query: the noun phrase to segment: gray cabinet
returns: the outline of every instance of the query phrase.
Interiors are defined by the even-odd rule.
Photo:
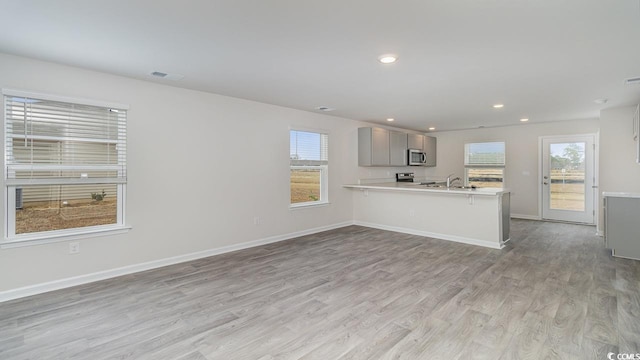
[[[640,260],[640,223],[637,218],[640,213],[640,195],[636,194],[604,193],[605,246],[611,250],[614,256]]]
[[[423,150],[424,148],[424,140],[425,136],[420,134],[408,134],[408,149],[416,149]]]
[[[390,166],[390,144],[389,131],[381,128],[358,128],[358,166]]]
[[[436,166],[437,146],[437,138],[420,134],[408,134],[408,149],[416,149],[421,150],[425,153],[426,157],[426,163],[422,166]]]
[[[425,166],[436,166],[437,148],[437,138],[429,136],[424,136],[424,147],[423,149],[426,155],[426,161]]]
[[[409,134],[402,132],[373,127],[358,128],[358,166],[408,166],[407,149],[418,149],[426,153],[427,159],[425,166],[436,166],[436,138],[419,134]]]
[[[405,166],[408,164],[407,155],[408,157],[407,148],[407,134],[402,132],[394,131],[389,131],[390,145],[390,166]]]

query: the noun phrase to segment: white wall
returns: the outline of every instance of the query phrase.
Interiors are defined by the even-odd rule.
[[[464,174],[464,144],[472,142],[504,141],[506,145],[506,162],[505,175],[506,187],[512,191],[511,198],[511,211],[512,215],[534,218],[539,216],[538,204],[540,199],[538,192],[539,177],[538,152],[539,137],[549,135],[564,135],[597,133],[599,128],[598,118],[589,120],[570,121],[536,124],[520,124],[513,126],[465,130],[461,131],[439,132],[431,135],[438,137],[437,167],[429,169],[427,175],[435,178],[444,177],[453,172],[462,178]]]
[[[128,234],[80,240],[81,254],[69,255],[67,242],[0,250],[0,292],[7,290],[230,245],[341,223],[352,220],[352,197],[350,191],[342,188],[342,184],[356,182],[359,177],[357,162],[357,127],[366,125],[351,120],[157,84],[23,58],[0,54],[0,87],[129,104],[128,127],[128,174],[127,223],[134,227]],[[330,135],[329,206],[289,211],[289,126],[329,130]],[[256,226],[253,220],[257,215],[262,223]]]
[[[600,176],[599,193],[606,192],[629,192],[640,193],[640,166],[636,161],[636,143],[633,139],[633,125],[632,121],[635,110],[635,106],[604,110],[601,112],[600,125]],[[600,225],[603,220],[602,212],[600,218]],[[600,206],[602,206],[602,197],[600,196]],[[603,226],[599,226],[600,231]]]

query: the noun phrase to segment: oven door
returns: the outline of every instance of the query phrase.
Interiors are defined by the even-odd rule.
[[[426,163],[426,157],[425,153],[420,150],[414,149],[409,149],[408,152],[408,161],[409,161],[408,165],[413,166],[418,166],[422,165]]]

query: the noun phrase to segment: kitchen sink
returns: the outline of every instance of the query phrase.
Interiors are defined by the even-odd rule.
[[[428,188],[440,189],[461,190],[474,190],[477,188],[474,186],[463,186],[459,185],[455,186],[451,186],[447,189],[446,185],[441,184],[427,183],[420,183],[420,185],[424,185]]]

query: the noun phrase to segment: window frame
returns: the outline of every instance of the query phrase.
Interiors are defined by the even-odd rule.
[[[125,172],[122,181],[113,182],[96,179],[81,180],[77,179],[56,179],[51,181],[21,180],[9,178],[10,173],[8,169],[7,156],[8,147],[14,144],[7,142],[4,146],[3,166],[4,184],[4,190],[3,205],[5,210],[3,239],[0,240],[0,248],[9,248],[41,244],[123,233],[132,228],[126,225],[126,187],[127,183],[126,170],[126,153],[124,163],[117,163]],[[23,188],[30,185],[67,185],[112,184],[116,182],[116,222],[112,224],[90,226],[16,234],[16,188]],[[6,132],[8,128],[7,105],[5,97],[15,97],[35,99],[73,104],[78,105],[125,110],[129,109],[129,105],[87,99],[66,97],[54,95],[8,89],[2,89],[3,107],[3,136],[6,141]],[[126,133],[123,138],[116,141],[127,143]],[[87,170],[92,165],[86,165]]]
[[[469,170],[482,169],[496,169],[502,171],[502,180],[500,188],[506,188],[506,141],[495,140],[495,141],[470,142],[464,144],[464,182],[465,186],[470,186],[469,175]],[[468,149],[470,145],[475,144],[485,144],[487,143],[502,143],[504,148],[503,158],[504,160],[502,164],[468,164]]]
[[[325,130],[317,129],[290,127],[288,132],[289,136],[289,141],[291,141],[291,132],[302,132],[313,133],[326,136],[327,157],[326,164],[318,165],[292,165],[290,157],[289,164],[289,209],[291,210],[307,208],[318,206],[323,206],[329,204],[329,188],[328,184],[329,180],[329,162],[328,158],[329,148],[329,132]],[[320,199],[317,201],[310,201],[295,203],[291,203],[291,189],[292,191],[291,182],[291,170],[320,170]],[[291,147],[289,153],[291,155]]]

